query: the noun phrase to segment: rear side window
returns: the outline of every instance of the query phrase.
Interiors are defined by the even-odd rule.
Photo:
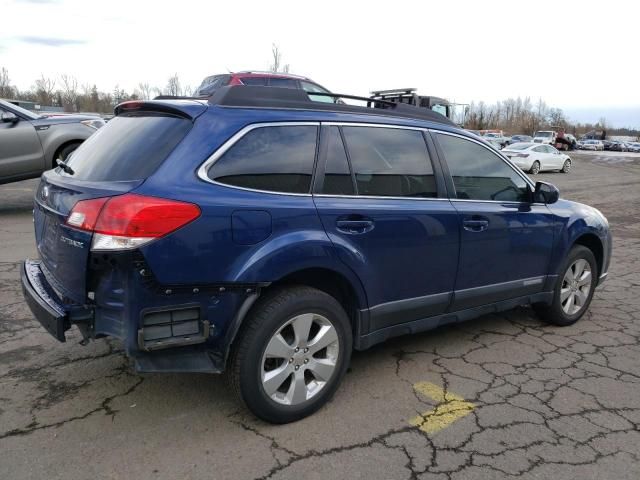
[[[321,193],[336,195],[351,195],[355,194],[354,188],[348,162],[343,143],[338,127],[327,127],[327,144],[326,163],[322,191]]]
[[[250,131],[239,140],[215,162],[208,172],[209,178],[223,184],[246,188],[276,192],[293,193],[309,193],[314,165],[318,127],[314,126],[272,126],[256,128]]]
[[[74,171],[73,178],[81,180],[96,181],[121,181],[145,179],[153,173],[187,134],[193,125],[190,121],[177,117],[161,115],[146,115],[144,116],[117,116],[87,139],[71,156],[67,162]]]
[[[240,79],[241,81],[244,85],[253,86],[266,86],[266,81],[268,80],[264,77],[245,77]]]
[[[269,78],[269,86],[275,87],[290,88],[294,89],[298,88],[298,84],[297,80],[285,78]]]
[[[359,195],[408,197],[437,197],[434,173],[422,132],[414,130],[374,127],[343,127],[344,136],[352,167],[354,171]]]
[[[530,198],[530,193],[526,181],[499,157],[488,149],[472,141],[450,135],[436,134],[438,142],[442,149],[459,199],[527,202]]]

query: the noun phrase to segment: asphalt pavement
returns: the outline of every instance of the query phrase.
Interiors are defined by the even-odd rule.
[[[352,365],[334,399],[316,414],[292,425],[274,426],[257,420],[235,402],[222,377],[202,375],[136,375],[117,341],[102,339],[82,347],[78,331],[72,331],[66,343],[57,343],[33,318],[22,298],[19,282],[19,260],[36,256],[32,230],[31,199],[36,180],[0,186],[0,479],[299,479],[565,479],[640,479],[640,155],[603,152],[572,153],[573,167],[570,174],[548,173],[534,177],[557,184],[563,197],[596,206],[608,217],[614,237],[614,253],[608,281],[597,290],[590,311],[575,326],[560,328],[543,324],[528,307],[421,334],[398,338],[353,356]]]

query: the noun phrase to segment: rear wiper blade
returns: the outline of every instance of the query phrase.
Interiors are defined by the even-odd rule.
[[[63,161],[59,159],[56,159],[56,162],[59,167],[63,169],[64,172],[69,174],[70,175],[74,175],[75,173],[75,171],[68,165]]]

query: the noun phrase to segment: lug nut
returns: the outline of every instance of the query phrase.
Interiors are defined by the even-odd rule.
[[[293,362],[293,358],[290,358],[289,361],[289,363],[292,363]]]
[[[296,371],[299,370],[300,366],[298,365],[296,365],[295,368]]]
[[[308,359],[304,359],[304,363],[307,364],[309,360]]]
[[[309,350],[309,348],[305,348],[304,351],[304,353],[307,353]]]
[[[298,351],[299,353],[299,347],[296,347],[294,351],[297,353]]]

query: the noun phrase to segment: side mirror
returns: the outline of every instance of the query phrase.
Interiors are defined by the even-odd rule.
[[[0,117],[2,122],[5,123],[16,123],[20,120],[19,119],[14,113],[5,111],[4,113],[3,111]]]
[[[557,202],[559,198],[559,191],[557,187],[552,184],[545,182],[539,181],[535,183],[534,197],[534,201],[543,203],[548,204],[552,204]]]

